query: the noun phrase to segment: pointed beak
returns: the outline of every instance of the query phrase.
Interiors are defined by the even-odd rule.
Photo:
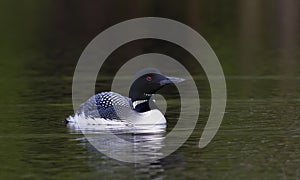
[[[184,81],[186,79],[174,77],[168,77],[167,75],[167,79],[163,79],[165,80],[160,81],[160,85],[166,85],[174,83],[173,84],[179,83]]]

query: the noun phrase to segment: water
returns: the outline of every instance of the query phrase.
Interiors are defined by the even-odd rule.
[[[209,178],[255,178],[259,177],[276,178],[292,178],[299,177],[299,140],[300,136],[299,117],[299,101],[296,94],[284,98],[279,96],[289,96],[274,88],[269,88],[249,98],[242,97],[238,98],[229,97],[225,118],[219,131],[211,143],[204,149],[199,149],[197,144],[208,114],[204,111],[208,106],[208,100],[203,100],[203,112],[200,117],[197,127],[192,135],[184,145],[168,157],[148,164],[129,164],[110,159],[96,150],[78,133],[72,133],[62,122],[66,116],[72,113],[72,107],[70,103],[70,98],[66,98],[63,91],[58,99],[55,89],[69,88],[70,80],[57,79],[53,80],[50,79],[46,81],[51,85],[47,91],[23,89],[20,98],[16,98],[19,103],[11,104],[1,104],[1,109],[7,109],[1,112],[1,119],[2,123],[1,130],[1,177],[6,178],[41,178],[47,176],[54,178],[95,178],[99,177],[108,178],[124,178],[130,176],[138,178],[174,178],[179,177],[194,178],[198,177]],[[234,78],[227,81],[229,87],[243,84],[244,80]],[[280,82],[284,80],[277,80],[262,79],[261,78],[253,80],[253,86],[257,83]],[[283,79],[299,89],[299,79]],[[172,112],[168,119],[171,123],[168,127],[172,127]],[[34,83],[42,83],[37,78]],[[58,81],[65,82],[54,85]],[[234,94],[240,92],[228,91]]]
[[[289,12],[297,11],[297,5],[291,6],[294,1],[279,1],[270,7],[267,3],[258,2],[257,6],[236,1],[229,5],[219,6],[220,1],[202,2],[198,5],[175,3],[172,8],[166,8],[167,3],[153,3],[139,4],[142,10],[135,12],[123,10],[112,12],[105,10],[114,7],[119,8],[125,5],[120,2],[111,3],[107,2],[88,4],[82,1],[72,4],[47,1],[43,3],[34,2],[17,5],[1,2],[4,24],[5,29],[1,28],[0,93],[0,179],[115,179],[119,178],[154,179],[202,178],[209,179],[299,179],[300,175],[300,140],[300,89],[299,38],[297,34],[298,22],[296,18],[287,18],[291,21],[282,21],[289,16]],[[81,53],[90,40],[107,27],[129,18],[152,15],[167,17],[184,22],[199,31],[207,40],[215,50],[223,67],[226,78],[228,97],[226,112],[221,127],[212,142],[202,150],[198,148],[199,139],[205,125],[210,107],[210,88],[201,67],[197,67],[186,52],[177,51],[178,47],[162,42],[155,43],[149,40],[145,42],[133,42],[116,51],[110,60],[120,63],[138,54],[150,51],[167,53],[182,60],[192,72],[200,91],[201,105],[200,116],[196,127],[189,139],[178,150],[167,157],[150,163],[134,164],[116,161],[100,153],[90,145],[83,135],[66,127],[63,122],[66,117],[73,113],[71,97],[72,77],[76,63]],[[109,90],[113,75],[118,67],[112,67],[108,64],[100,72],[96,89],[104,91]],[[167,133],[175,126],[178,113],[177,96],[171,94],[172,99],[168,105],[167,118],[168,122]],[[248,15],[254,11],[258,12],[258,18]],[[270,30],[270,26],[283,28],[279,30]],[[170,93],[170,89],[162,90],[163,94]],[[16,7],[19,15],[11,13]],[[134,5],[129,3],[129,8]],[[279,25],[285,22],[285,26]]]

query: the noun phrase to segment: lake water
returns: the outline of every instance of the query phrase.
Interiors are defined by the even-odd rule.
[[[0,179],[123,179],[127,178],[146,179],[272,179],[300,179],[300,66],[299,24],[296,17],[289,14],[297,11],[296,1],[279,1],[270,7],[266,2],[246,3],[234,1],[230,4],[223,2],[175,3],[171,9],[166,2],[128,3],[116,2],[87,3],[83,1],[71,2],[34,1],[16,5],[12,2],[0,3],[1,17],[4,28],[1,28],[0,75]],[[195,129],[187,141],[176,151],[167,157],[156,161],[135,164],[122,162],[112,159],[97,151],[84,137],[81,133],[70,130],[63,122],[65,118],[73,113],[72,100],[72,80],[77,61],[84,48],[95,36],[106,28],[127,19],[144,16],[160,16],[180,21],[196,29],[210,44],[220,59],[226,79],[228,97],[226,111],[220,129],[209,145],[202,149],[198,149],[198,142],[207,120],[210,108],[210,89],[204,73],[200,66],[196,64],[189,55],[178,47],[168,43],[149,40],[128,44],[117,51],[108,59],[118,65],[111,67],[108,62],[99,74],[96,86],[97,91],[109,91],[114,73],[125,61],[139,54],[150,52],[166,53],[181,60],[192,73],[200,93],[201,103],[200,115]],[[160,91],[169,99],[167,115],[168,124],[167,133],[175,126],[178,115],[178,96],[168,93],[170,89]],[[136,3],[140,11],[130,9]],[[116,11],[110,11],[114,6]],[[130,133],[129,138],[135,137]],[[251,15],[255,11],[257,15]]]

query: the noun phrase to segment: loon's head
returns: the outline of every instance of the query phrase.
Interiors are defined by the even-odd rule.
[[[154,94],[163,87],[167,85],[181,82],[185,80],[184,78],[170,77],[166,76],[160,73],[148,73],[141,76],[135,80],[132,84],[130,88],[129,95],[133,103],[134,109],[139,112],[143,112],[151,110],[149,106],[149,101],[152,95],[153,94]]]

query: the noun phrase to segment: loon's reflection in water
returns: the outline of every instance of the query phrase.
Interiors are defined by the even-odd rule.
[[[138,163],[145,162],[152,162],[163,157],[163,153],[160,151],[164,146],[164,141],[166,133],[166,125],[155,125],[131,126],[109,125],[111,126],[103,125],[95,125],[88,127],[80,128],[75,126],[71,124],[68,124],[71,133],[80,133],[84,134],[89,143],[100,152],[108,157],[127,162],[134,162]]]

